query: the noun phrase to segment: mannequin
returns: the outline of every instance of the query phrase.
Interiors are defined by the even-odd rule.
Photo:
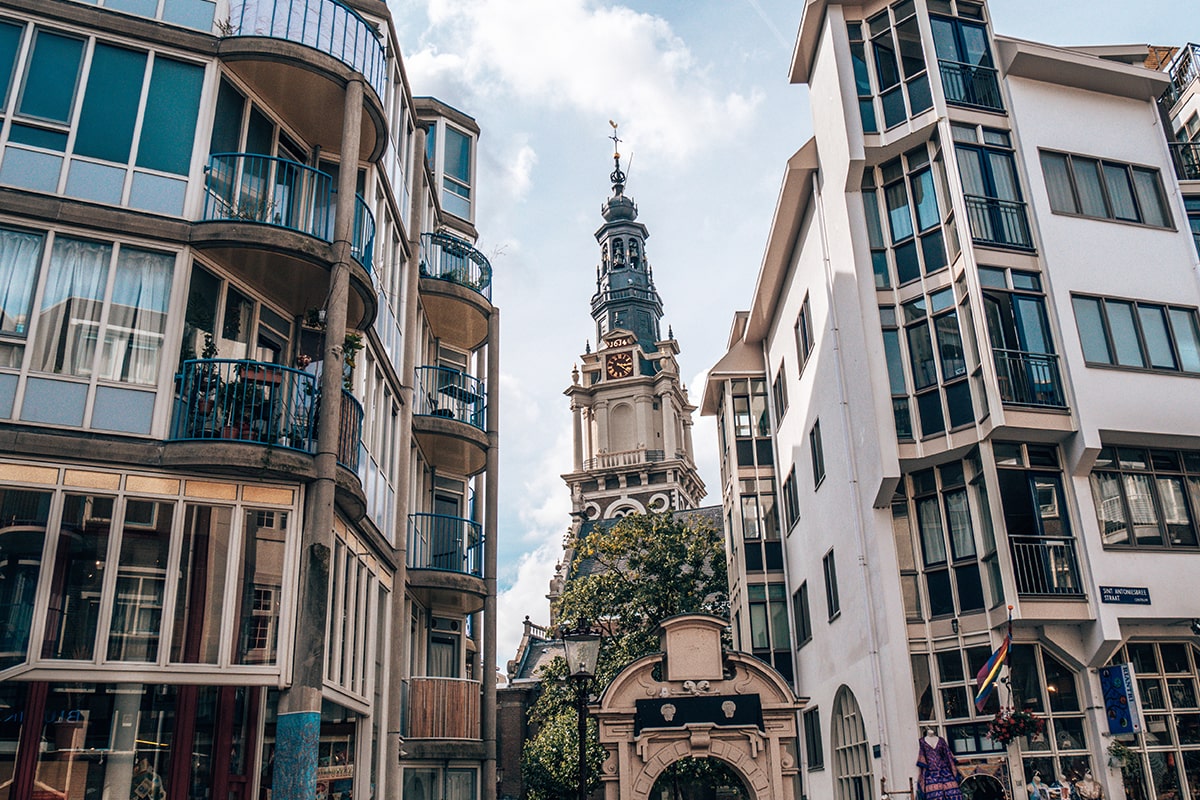
[[[1081,800],[1103,800],[1103,792],[1101,784],[1095,780],[1091,772],[1087,771],[1082,779],[1075,784],[1076,793]]]
[[[923,736],[919,741],[919,755],[916,763],[918,768],[918,785],[921,795],[927,800],[961,800],[960,786],[961,776],[954,756],[946,740],[938,735],[933,727],[925,727]]]
[[[1029,794],[1030,800],[1051,800],[1050,795],[1050,788],[1042,780],[1040,772],[1035,771],[1032,779],[1027,788]]]

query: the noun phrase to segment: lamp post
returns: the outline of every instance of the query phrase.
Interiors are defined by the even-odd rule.
[[[601,634],[582,621],[577,628],[562,630],[561,634],[569,677],[575,686],[576,693],[575,700],[578,722],[578,800],[587,800],[587,775],[586,746],[588,689],[590,681],[594,678],[599,654]]]

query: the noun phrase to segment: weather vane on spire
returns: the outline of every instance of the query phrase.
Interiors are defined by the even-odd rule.
[[[624,185],[626,180],[625,174],[620,167],[620,154],[618,150],[618,144],[622,141],[617,134],[618,124],[610,119],[609,123],[613,130],[613,134],[609,137],[614,143],[614,170],[610,176],[610,179],[613,185],[614,194],[619,195],[623,194]]]

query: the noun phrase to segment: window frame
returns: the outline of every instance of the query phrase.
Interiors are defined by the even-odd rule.
[[[1118,161],[1101,157],[1044,148],[1039,148],[1039,161],[1047,188],[1047,197],[1052,213],[1066,216],[1123,223],[1160,230],[1175,230],[1173,218],[1159,168],[1141,164]],[[1076,159],[1094,162],[1099,168],[1098,185],[1106,212],[1104,216],[1084,212],[1079,186],[1079,179],[1075,166]],[[1056,208],[1055,195],[1051,192],[1046,166],[1048,157],[1064,159],[1073,209]],[[1118,215],[1113,197],[1108,174],[1109,169],[1120,170],[1124,173],[1137,218],[1131,219]],[[1135,177],[1137,173],[1150,174],[1154,177],[1155,196],[1165,224],[1147,221]]]
[[[809,438],[810,452],[813,472],[814,490],[819,488],[825,479],[826,474],[819,418],[814,423],[809,432]]]
[[[823,770],[824,764],[823,743],[819,712],[820,708],[815,706],[802,710],[802,726],[804,734],[805,757],[806,767],[809,772]]]
[[[813,630],[807,580],[806,579],[792,595],[792,600],[795,635],[795,649],[799,650],[813,639]]]
[[[830,548],[823,557],[822,561],[826,599],[827,601],[828,619],[831,622],[841,614],[836,565],[833,548]]]
[[[1084,362],[1089,367],[1113,369],[1160,374],[1175,374],[1187,376],[1200,376],[1200,362],[1196,369],[1185,369],[1176,326],[1178,322],[1175,315],[1179,314],[1191,319],[1193,340],[1200,350],[1200,308],[1141,299],[1096,295],[1072,292],[1070,296]],[[1110,303],[1127,305],[1130,309],[1134,336],[1141,365],[1119,364],[1120,355],[1117,350],[1118,339],[1114,335],[1108,308]],[[1142,308],[1161,311],[1171,355],[1176,367],[1155,366],[1146,335],[1141,312]],[[1079,310],[1081,303],[1093,303],[1096,310],[1104,339],[1102,344],[1108,354],[1108,361],[1094,361],[1088,355],[1084,330],[1081,324]],[[1196,358],[1200,361],[1200,351]]]
[[[797,374],[802,375],[809,360],[814,347],[814,336],[809,295],[806,292],[797,316],[795,327],[796,346],[798,366]]]

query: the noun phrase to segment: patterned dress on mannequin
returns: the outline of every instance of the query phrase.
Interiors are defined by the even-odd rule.
[[[961,800],[961,793],[959,783],[959,772],[955,758],[944,738],[939,737],[935,746],[931,746],[923,737],[919,741],[919,756],[916,763],[920,770],[919,787],[924,800]]]

